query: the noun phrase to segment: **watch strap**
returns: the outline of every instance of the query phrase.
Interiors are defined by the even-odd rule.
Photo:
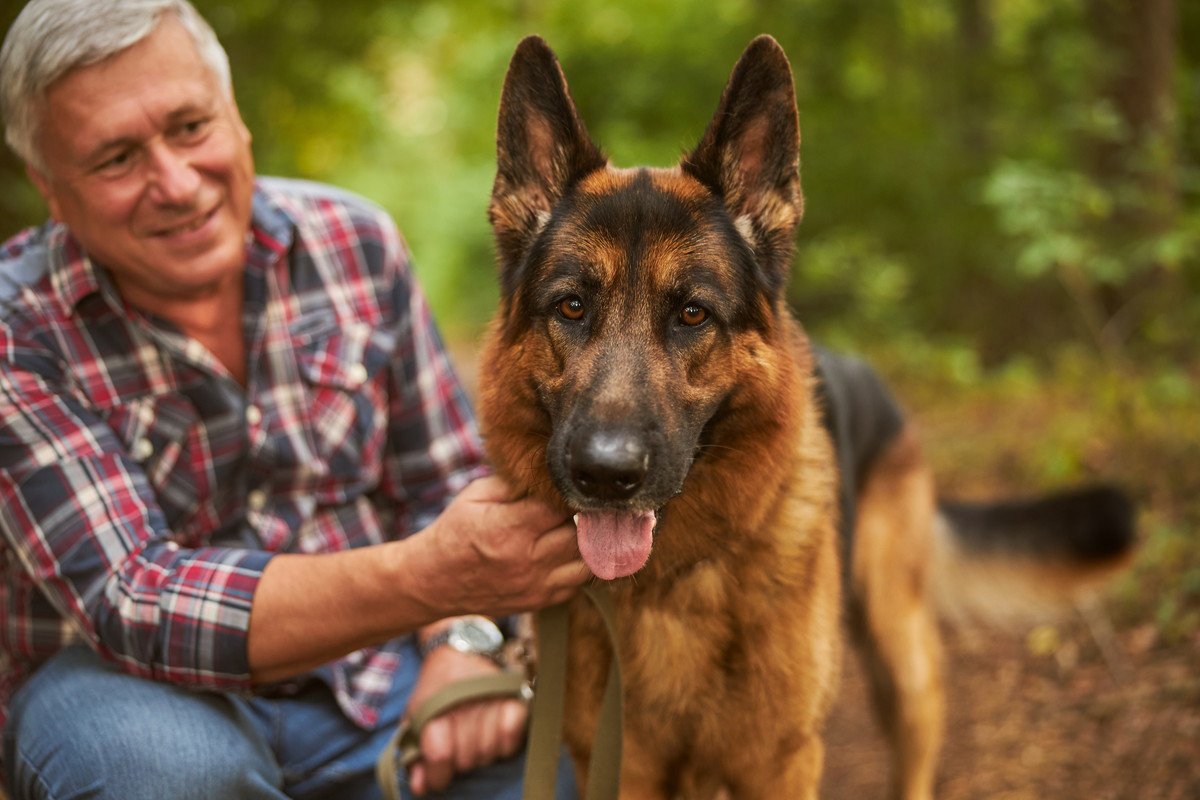
[[[448,643],[451,633],[452,626],[446,626],[431,636],[422,641],[418,641],[418,651],[422,658],[426,657],[434,650]]]

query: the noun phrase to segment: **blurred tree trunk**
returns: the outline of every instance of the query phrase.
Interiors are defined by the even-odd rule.
[[[1123,342],[1156,308],[1178,279],[1149,245],[1172,230],[1179,218],[1181,200],[1178,179],[1179,148],[1175,91],[1179,22],[1177,0],[1088,0],[1087,9],[1092,30],[1106,65],[1099,92],[1115,113],[1119,126],[1115,134],[1094,137],[1089,146],[1093,175],[1110,191],[1115,201],[1112,216],[1101,223],[1112,235],[1112,244],[1131,254],[1128,283],[1105,298],[1110,313],[1109,334]]]
[[[1089,0],[1089,11],[1094,31],[1102,52],[1111,61],[1102,94],[1110,101],[1124,128],[1121,136],[1096,142],[1094,153],[1097,176],[1112,179],[1132,179],[1153,203],[1142,210],[1154,219],[1139,219],[1139,214],[1131,221],[1155,230],[1169,225],[1178,209],[1179,194],[1176,179],[1177,144],[1175,132],[1176,109],[1174,91],[1178,28],[1177,0]]]
[[[991,107],[994,99],[993,94],[992,56],[994,37],[994,30],[988,0],[957,0],[955,8],[959,59],[962,69],[960,85],[960,105],[963,111],[962,128],[962,143],[969,153],[973,154],[977,162],[983,162],[982,155],[991,155],[991,138],[986,121],[992,118]]]

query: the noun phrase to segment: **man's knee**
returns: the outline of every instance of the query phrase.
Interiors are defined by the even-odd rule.
[[[282,798],[279,771],[261,735],[235,702],[222,695],[197,693],[121,674],[108,666],[91,651],[78,647],[65,650],[41,668],[15,696],[5,734],[5,762],[15,799],[66,796],[87,788],[90,796],[132,798],[210,798],[217,797]]]

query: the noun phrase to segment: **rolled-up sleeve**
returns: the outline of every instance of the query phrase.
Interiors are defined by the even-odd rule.
[[[76,632],[130,673],[170,682],[208,688],[244,688],[250,685],[246,642],[253,594],[271,553],[220,547],[182,548],[174,540],[141,466],[104,423],[73,396],[66,381],[54,374],[53,361],[33,349],[17,347],[0,332],[0,347],[5,355],[0,366],[0,518],[0,528],[10,551],[20,562],[24,572]]]

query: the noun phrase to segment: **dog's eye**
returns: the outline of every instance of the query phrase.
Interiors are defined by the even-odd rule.
[[[680,324],[690,327],[695,327],[703,323],[708,319],[709,313],[705,308],[694,303],[690,303],[681,310],[679,317]]]
[[[563,299],[558,303],[557,308],[558,313],[565,319],[571,321],[577,321],[583,318],[585,314],[586,308],[582,300],[577,296],[572,295]]]

